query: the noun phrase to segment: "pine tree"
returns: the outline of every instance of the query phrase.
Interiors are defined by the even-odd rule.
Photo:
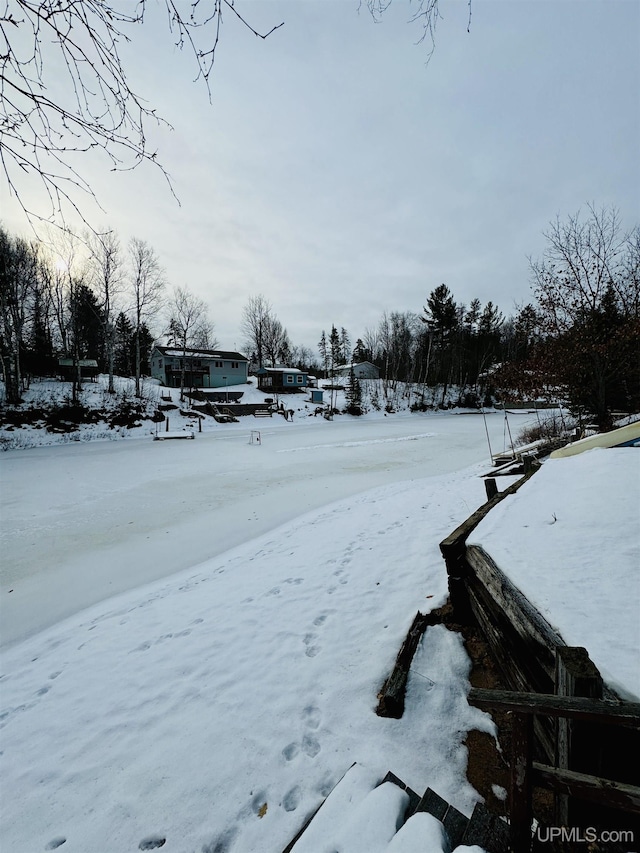
[[[354,368],[352,363],[350,371],[346,390],[347,412],[353,415],[362,415],[362,389],[358,378],[355,374]]]
[[[326,334],[324,330],[322,332],[321,338],[318,344],[318,348],[321,360],[321,366],[324,373],[324,378],[327,378],[328,372],[329,358]]]

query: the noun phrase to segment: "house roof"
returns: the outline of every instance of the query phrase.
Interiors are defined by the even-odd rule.
[[[57,360],[60,367],[72,367],[77,364],[81,367],[90,367],[97,368],[98,364],[97,360],[93,359],[80,359],[76,362],[73,358],[66,358],[62,357]]]
[[[169,357],[183,357],[183,355],[193,358],[223,359],[248,362],[246,357],[237,352],[203,349],[199,349],[174,347],[155,345],[153,349],[158,351],[163,355]]]
[[[266,373],[286,373],[308,375],[306,371],[302,371],[296,368],[284,367],[272,367],[266,368],[262,367],[254,372],[258,375],[263,375]]]

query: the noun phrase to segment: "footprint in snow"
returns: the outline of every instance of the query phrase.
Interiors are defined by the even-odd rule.
[[[302,740],[302,748],[304,752],[308,757],[313,758],[321,751],[321,746],[317,738],[310,734],[305,734]]]
[[[66,841],[66,837],[56,837],[49,842],[45,847],[45,850],[50,851],[58,848],[63,845]]]
[[[154,835],[146,838],[140,841],[139,845],[139,849],[144,851],[156,849],[162,847],[166,842],[166,838],[162,836],[158,835]]]
[[[306,648],[305,653],[307,657],[315,657],[321,650],[319,646],[315,645],[315,641],[318,636],[312,633],[305,634],[305,636],[303,641]]]
[[[282,755],[283,755],[286,761],[291,761],[298,754],[299,750],[299,746],[294,741],[286,746],[282,751]]]
[[[298,808],[301,798],[301,789],[297,786],[295,786],[287,793],[283,799],[282,804],[285,811],[290,812],[294,811]]]
[[[321,715],[320,711],[316,706],[308,705],[303,709],[303,718],[307,727],[314,730],[319,728],[321,721]]]

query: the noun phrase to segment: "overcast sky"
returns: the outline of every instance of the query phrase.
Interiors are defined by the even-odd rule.
[[[180,207],[152,165],[121,174],[107,172],[104,161],[86,162],[104,213],[87,204],[85,214],[94,225],[109,225],[125,242],[134,235],[155,247],[171,284],[189,287],[208,302],[221,348],[242,350],[241,313],[250,295],[265,294],[294,342],[315,349],[323,329],[345,326],[354,340],[376,324],[385,310],[421,312],[429,293],[444,281],[459,302],[492,300],[507,314],[531,298],[527,255],[540,256],[545,244],[541,233],[556,215],[564,218],[589,204],[618,206],[626,228],[640,222],[640,3],[635,0],[501,0],[473,0],[471,32],[467,34],[467,1],[443,0],[434,54],[427,65],[428,45],[419,43],[420,24],[408,23],[414,4],[396,0],[377,25],[357,0],[242,0],[242,10],[259,29],[286,22],[264,42],[230,19],[225,23],[212,84],[212,105],[202,85],[193,82],[193,60],[175,50],[163,22],[151,20],[136,33],[128,56],[131,82],[175,128],[155,133],[159,157],[171,176]],[[1,185],[2,221],[13,232],[28,233],[23,214]]]

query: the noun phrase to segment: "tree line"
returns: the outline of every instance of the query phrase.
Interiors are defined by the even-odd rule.
[[[81,239],[69,232],[58,238],[54,248],[43,243],[12,236],[0,226],[0,357],[7,404],[17,404],[33,376],[56,375],[59,357],[70,359],[73,366],[72,401],[76,403],[82,382],[82,360],[96,360],[100,372],[108,374],[108,391],[114,393],[114,375],[135,377],[135,395],[140,398],[142,377],[150,372],[149,359],[154,340],[153,327],[159,316],[164,318],[163,331],[168,343],[180,348],[216,346],[205,303],[184,287],[175,287],[168,296],[165,272],[153,247],[145,241],[133,237],[124,248],[115,232],[91,233]]]
[[[573,414],[595,420],[601,429],[611,428],[613,412],[640,412],[640,227],[624,231],[619,213],[614,207],[597,209],[591,204],[584,215],[579,213],[562,220],[558,217],[544,234],[547,244],[541,259],[529,259],[534,300],[518,307],[508,318],[491,300],[484,305],[476,298],[467,305],[457,300],[445,283],[430,291],[421,312],[385,312],[375,328],[366,330],[351,349],[348,331],[333,324],[328,335],[323,330],[318,346],[321,369],[327,377],[339,366],[368,360],[379,368],[385,401],[397,394],[398,384],[409,385],[418,409],[427,389],[438,392],[439,404],[444,406],[448,391],[454,386],[461,405],[489,403],[496,393],[504,400],[538,397],[565,401]],[[360,392],[351,378],[347,389],[354,400]]]
[[[255,367],[284,364],[331,377],[338,366],[369,360],[381,370],[383,403],[409,388],[415,407],[445,403],[453,387],[462,405],[487,404],[497,393],[507,400],[542,395],[567,401],[571,410],[608,428],[613,411],[640,412],[640,228],[624,232],[617,209],[589,207],[587,213],[553,221],[545,234],[547,242],[543,257],[529,260],[534,299],[506,317],[494,302],[459,302],[444,282],[430,291],[420,311],[385,311],[376,326],[364,330],[352,346],[350,331],[334,323],[321,334],[316,352],[294,343],[264,295],[250,296],[241,316],[245,353]],[[214,349],[217,345],[205,303],[184,287],[175,288],[168,297],[165,274],[151,245],[134,237],[123,249],[115,232],[87,236],[83,242],[68,234],[56,257],[41,244],[13,237],[0,227],[0,356],[8,403],[16,403],[30,376],[52,374],[58,355],[70,357],[78,368],[74,389],[80,385],[80,360],[94,358],[113,389],[113,375],[134,376],[139,397],[141,376],[148,373],[154,323],[163,316],[162,333],[167,342],[186,353],[189,348]],[[361,392],[352,378],[349,383],[350,405],[358,406]]]

